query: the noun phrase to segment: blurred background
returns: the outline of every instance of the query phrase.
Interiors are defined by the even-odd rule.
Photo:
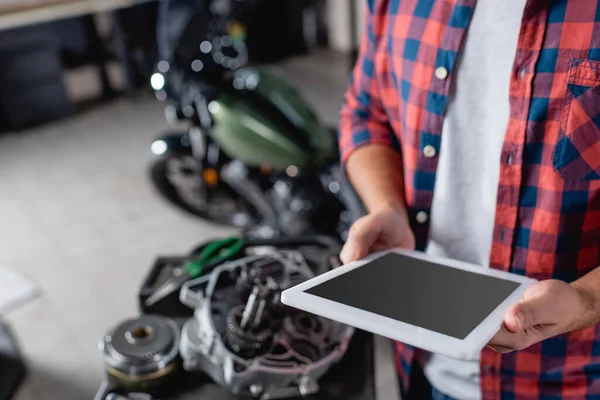
[[[335,131],[342,99],[361,34],[363,1],[339,0],[1,0],[0,7],[0,283],[0,397],[24,400],[93,399],[106,375],[98,344],[111,326],[140,312],[138,291],[158,254],[185,254],[200,243],[221,236],[242,234],[258,238],[296,237],[319,234],[343,240],[351,223],[360,213],[360,205],[339,170]],[[384,356],[369,379],[381,391],[393,386],[393,365]]]

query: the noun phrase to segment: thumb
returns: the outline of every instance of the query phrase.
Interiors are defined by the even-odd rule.
[[[341,252],[340,257],[343,263],[347,263],[358,260],[368,255],[372,244],[376,241],[381,229],[377,227],[377,225],[373,219],[367,217],[357,220],[351,228],[350,230],[348,239]]]
[[[529,299],[521,301],[510,308],[505,315],[504,324],[507,330],[512,333],[518,333],[531,328],[539,324],[544,324],[540,319],[540,306],[539,301],[535,298],[529,298]]]

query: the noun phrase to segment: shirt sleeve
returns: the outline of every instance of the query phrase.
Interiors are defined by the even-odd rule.
[[[393,146],[394,139],[390,125],[383,107],[380,89],[376,78],[375,61],[378,43],[374,21],[374,14],[373,7],[367,6],[365,12],[365,28],[361,42],[359,54],[346,91],[340,116],[339,143],[342,163],[345,163],[354,150],[364,145],[374,143]]]

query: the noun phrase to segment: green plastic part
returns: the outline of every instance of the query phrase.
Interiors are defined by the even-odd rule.
[[[243,248],[245,243],[243,239],[236,237],[230,237],[211,242],[203,249],[198,258],[185,264],[183,268],[191,278],[196,278],[202,275],[204,269],[207,265],[216,264],[227,261],[240,252]]]

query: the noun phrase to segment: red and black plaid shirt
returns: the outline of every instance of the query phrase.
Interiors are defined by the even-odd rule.
[[[571,282],[600,265],[600,1],[590,0],[528,0],[524,12],[510,83],[510,119],[506,128],[500,163],[500,173],[490,265],[495,268],[540,279],[558,279]],[[370,0],[367,13],[368,22],[359,58],[346,95],[340,126],[340,143],[344,162],[356,147],[369,143],[393,145],[402,154],[406,199],[419,249],[425,249],[428,227],[427,218],[431,207],[445,111],[457,56],[477,0]],[[502,356],[486,349],[481,356],[481,387],[484,399],[600,399],[600,328],[596,326],[550,339],[525,350]],[[411,347],[397,344],[397,365],[406,391],[414,353]]]

